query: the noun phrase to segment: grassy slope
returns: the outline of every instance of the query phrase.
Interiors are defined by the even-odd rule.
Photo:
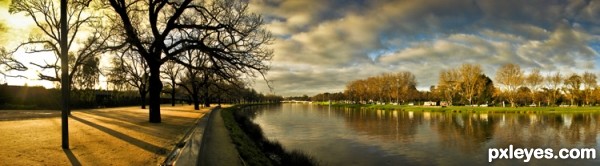
[[[265,137],[260,127],[245,116],[238,114],[234,111],[240,111],[240,108],[245,106],[236,106],[224,109],[221,113],[226,126],[230,132],[230,135],[240,155],[244,160],[247,165],[317,165],[314,159],[300,152],[296,151],[291,152],[284,150],[283,146],[277,142],[271,141],[266,138]]]

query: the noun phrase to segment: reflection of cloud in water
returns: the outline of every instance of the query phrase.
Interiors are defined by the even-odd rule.
[[[493,147],[507,147],[512,144],[516,147],[540,148],[575,147],[597,147],[598,138],[599,113],[558,114],[554,113],[542,114],[527,114],[461,113],[392,111],[360,109],[344,109],[302,105],[284,104],[276,109],[261,111],[255,121],[261,124],[267,136],[271,139],[277,139],[285,146],[292,149],[299,149],[313,155],[331,165],[389,165],[424,164],[445,165],[486,164],[487,158],[487,149]],[[534,164],[560,164],[566,161],[541,160],[530,162]],[[499,163],[510,164],[518,164],[519,161],[507,160]],[[589,160],[577,160],[576,164],[590,164]]]

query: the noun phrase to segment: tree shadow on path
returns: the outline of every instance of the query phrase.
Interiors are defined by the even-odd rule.
[[[63,149],[64,152],[69,160],[71,164],[71,165],[76,166],[81,166],[82,164],[80,162],[75,156],[70,149]]]
[[[152,153],[159,154],[165,154],[169,151],[167,149],[151,144],[136,138],[130,136],[111,129],[94,123],[75,116],[71,116],[71,118],[89,126],[93,127],[108,134],[120,139],[129,143],[145,150]]]

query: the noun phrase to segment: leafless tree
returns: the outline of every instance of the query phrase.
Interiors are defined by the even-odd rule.
[[[526,76],[525,81],[531,91],[531,97],[534,102],[535,102],[536,99],[535,94],[538,92],[541,85],[544,81],[544,78],[540,73],[539,69],[533,69],[530,74]],[[540,106],[540,102],[542,102],[538,100],[538,106]]]
[[[593,99],[593,90],[597,88],[597,77],[594,73],[588,72],[586,71],[583,75],[582,80],[583,78],[584,90],[584,98],[586,105],[589,105],[591,100]]]
[[[569,99],[570,99],[571,105],[575,105],[575,99],[579,99],[580,95],[580,87],[583,81],[581,77],[575,73],[565,79],[564,82],[564,86],[563,90]]]
[[[172,61],[168,61],[163,67],[162,71],[163,75],[163,78],[169,80],[168,86],[169,84],[171,87],[171,93],[170,91],[171,97],[171,106],[175,106],[176,89],[177,83],[181,81],[180,80],[181,74],[183,70],[183,67]]]
[[[116,57],[111,59],[111,62],[110,62],[112,66],[106,72],[107,82],[111,83],[114,90],[118,91],[131,90],[132,87],[128,85],[127,75],[123,73],[127,73],[125,68],[121,67],[121,61],[120,57]]]
[[[546,85],[548,90],[550,94],[548,97],[548,105],[552,105],[556,104],[559,94],[560,96],[560,92],[559,90],[562,84],[563,80],[563,78],[560,72],[557,72],[553,74],[555,75],[548,75],[546,78]]]
[[[248,1],[223,0],[203,1],[184,0],[178,1],[148,0],[144,1],[140,0],[109,0],[108,4],[114,9],[119,22],[126,33],[126,42],[132,45],[141,57],[145,59],[150,69],[150,110],[149,121],[155,123],[161,123],[159,99],[163,84],[160,80],[160,66],[171,59],[181,65],[193,67],[199,70],[207,70],[202,66],[196,66],[177,60],[176,56],[190,50],[197,50],[207,55],[210,62],[209,68],[215,69],[215,74],[231,79],[231,73],[241,73],[252,76],[263,75],[269,68],[265,62],[271,59],[272,51],[263,47],[271,40],[270,34],[262,28],[263,22],[260,16],[248,12]],[[150,31],[148,37],[138,32]],[[237,72],[230,72],[226,70],[234,70]],[[138,25],[133,23],[139,21]]]
[[[515,106],[515,100],[517,93],[518,88],[523,85],[524,81],[524,77],[519,65],[515,64],[506,64],[499,68],[496,74],[495,78],[498,83],[504,85],[505,92],[511,104],[511,108]]]
[[[462,85],[462,90],[464,97],[468,100],[469,104],[472,104],[473,98],[477,93],[477,88],[478,84],[477,83],[482,72],[481,67],[480,65],[467,64],[463,64],[458,70],[460,73],[460,82]]]
[[[137,52],[128,47],[129,48],[124,49],[119,52],[118,56],[113,59],[112,68],[109,75],[120,75],[120,77],[115,77],[118,79],[123,79],[125,83],[132,87],[136,87],[140,96],[141,104],[141,108],[144,109],[146,108],[146,98],[148,91],[149,69],[146,62],[142,59],[138,57]]]
[[[95,14],[90,7],[92,0],[70,0],[68,6],[67,14],[68,30],[67,38],[68,40],[67,48],[69,51],[69,69],[68,78],[72,83],[73,77],[86,75],[81,72],[83,66],[96,68],[95,71],[99,71],[96,67],[85,64],[96,60],[97,56],[119,46],[109,45],[109,41],[111,37],[112,29],[108,26]],[[54,70],[54,75],[47,75],[40,73],[39,78],[45,80],[60,82],[61,78],[60,73],[60,48],[59,43],[61,39],[59,5],[53,0],[12,0],[9,11],[12,13],[23,13],[32,18],[41,34],[31,34],[29,40],[17,46],[14,52],[23,47],[28,53],[43,52],[50,52],[55,55],[56,60],[52,62],[47,62],[44,64],[32,64],[44,70],[49,69]]]
[[[453,105],[453,101],[455,100],[459,90],[460,90],[460,72],[455,69],[450,69],[448,70],[443,70],[440,72],[440,76],[438,86],[438,90],[442,93],[444,97],[447,101],[449,105]]]
[[[204,74],[208,72],[208,69],[202,70],[197,70],[192,66],[203,66],[207,65],[208,61],[207,56],[200,52],[193,50],[188,50],[185,54],[178,57],[181,61],[191,65],[185,67],[184,75],[181,82],[178,85],[187,91],[194,105],[195,110],[200,110],[200,91],[202,88],[208,81],[208,75]]]
[[[15,59],[6,51],[2,48],[0,48],[0,75],[7,77],[22,77],[24,76],[16,75],[11,75],[7,73],[6,72],[14,70],[17,71],[23,71],[27,70],[27,67],[26,66]]]

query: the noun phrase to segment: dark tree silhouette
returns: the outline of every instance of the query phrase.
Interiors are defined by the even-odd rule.
[[[19,71],[23,71],[27,70],[27,67],[12,57],[4,48],[0,48],[0,75],[7,77],[23,77],[19,75],[10,75],[7,73],[6,72],[13,70]]]
[[[66,47],[69,52],[68,65],[64,65],[68,70],[68,81],[73,83],[74,77],[96,75],[99,70],[97,65],[88,65],[91,63],[95,63],[97,56],[116,48],[122,47],[122,45],[110,45],[111,37],[116,29],[103,23],[97,14],[91,11],[91,6],[92,0],[72,0],[68,2],[68,7],[66,15],[68,32],[66,35],[67,43]],[[61,64],[58,64],[62,58],[60,52],[61,31],[59,5],[53,0],[13,0],[8,11],[12,13],[24,13],[33,19],[37,27],[42,33],[41,35],[31,34],[29,40],[18,45],[12,53],[24,47],[27,53],[46,52],[51,52],[56,56],[56,61],[43,64],[38,64],[32,63],[32,65],[39,67],[43,70],[49,69],[54,71],[54,75],[46,75],[41,73],[38,75],[40,79],[61,83]],[[94,78],[82,78],[90,80]]]
[[[207,56],[194,50],[188,50],[185,54],[178,57],[181,61],[191,65],[186,66],[184,76],[182,80],[178,85],[186,90],[192,101],[195,110],[200,110],[200,91],[204,85],[208,82],[208,78],[205,73],[209,71],[207,69],[203,70],[197,70],[192,66],[205,66],[208,61]]]
[[[175,107],[176,88],[178,80],[180,81],[180,73],[182,73],[183,68],[179,65],[171,60],[164,65],[164,68],[162,72],[164,75],[163,79],[168,79],[169,81],[169,83],[168,83],[171,87],[171,93],[170,91],[171,99],[171,105]]]
[[[131,48],[127,47],[126,48],[118,52],[118,57],[115,57],[112,61],[112,65],[113,67],[110,71],[110,81],[115,81],[119,79],[123,80],[122,84],[123,83],[128,85],[128,86],[137,88],[138,92],[140,96],[141,106],[142,109],[146,109],[146,98],[148,91],[149,69],[147,64],[144,59],[139,58],[136,51],[133,51]]]
[[[8,72],[12,70],[23,71],[27,70],[27,67],[15,59],[13,57],[4,47],[0,46],[0,75],[4,76],[5,77],[21,77],[23,76],[15,75],[10,75],[6,72]],[[0,22],[0,44],[6,42],[5,36],[4,36],[8,28],[4,22]],[[6,1],[0,0],[0,5],[8,5],[10,1]]]
[[[189,0],[175,1],[149,0],[143,1],[109,0],[108,4],[114,9],[117,17],[108,17],[119,23],[124,30],[126,36],[124,42],[131,44],[141,57],[145,59],[150,69],[149,85],[150,89],[149,93],[150,101],[149,121],[155,123],[161,123],[160,108],[160,94],[163,87],[160,77],[160,66],[171,59],[179,64],[199,70],[214,69],[214,73],[225,78],[234,78],[236,73],[242,73],[254,77],[258,74],[264,77],[264,73],[270,68],[264,63],[272,58],[272,51],[263,47],[271,40],[270,34],[262,28],[263,22],[261,16],[248,12],[248,2],[231,0],[197,1]],[[210,63],[206,66],[197,66],[178,60],[177,56],[189,50],[197,50],[207,55]]]

